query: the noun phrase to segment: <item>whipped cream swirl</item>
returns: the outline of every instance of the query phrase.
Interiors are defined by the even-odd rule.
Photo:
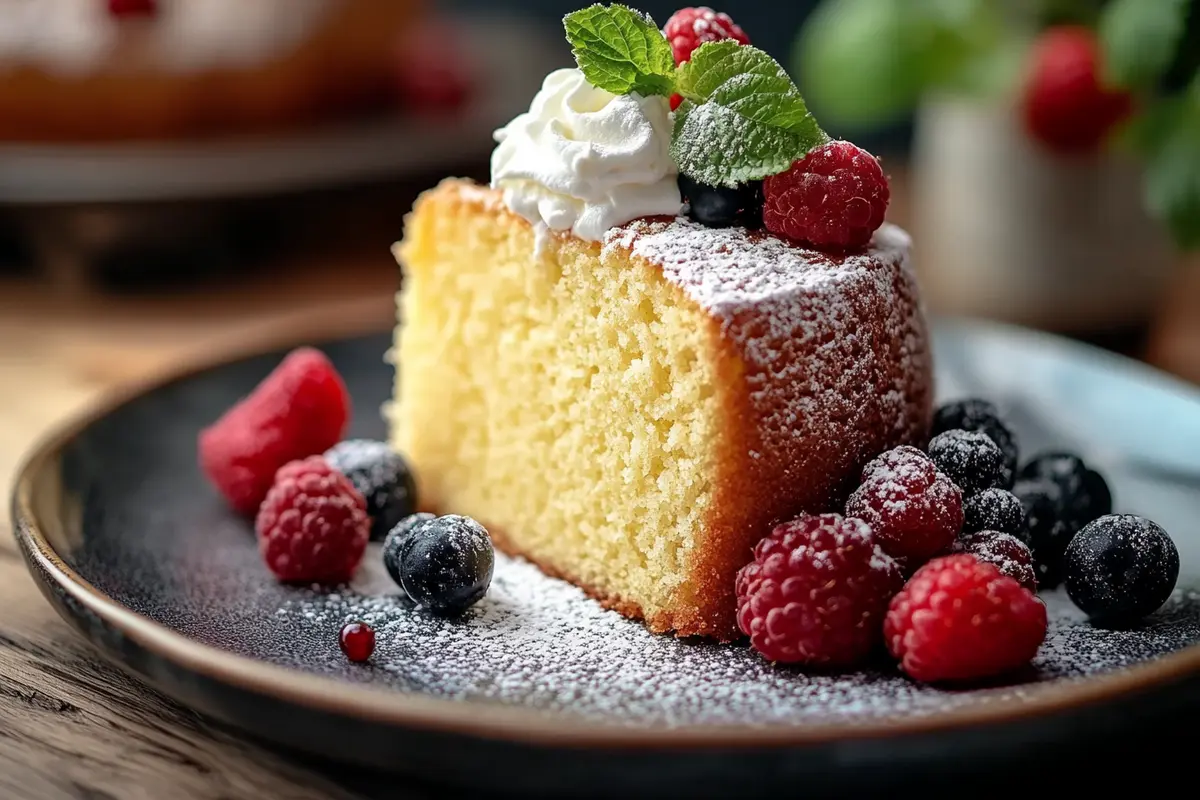
[[[491,186],[502,191],[506,206],[533,224],[540,240],[547,230],[570,231],[582,239],[600,241],[608,229],[640,217],[656,215],[678,215],[682,208],[675,164],[669,152],[672,122],[666,97],[618,96],[590,84],[579,69],[560,69],[548,74],[529,111],[519,115],[494,135],[498,143],[491,160]]]

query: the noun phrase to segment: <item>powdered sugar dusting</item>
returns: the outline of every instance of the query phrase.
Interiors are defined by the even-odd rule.
[[[333,642],[339,625],[354,618],[374,626],[378,645],[372,662],[396,687],[448,699],[522,706],[545,713],[574,715],[625,726],[713,724],[800,725],[826,720],[849,722],[931,714],[978,703],[1021,702],[1036,694],[1037,681],[1086,677],[1200,642],[1200,594],[1179,592],[1142,632],[1110,632],[1091,628],[1062,594],[1048,595],[1052,629],[1025,684],[971,691],[949,691],[913,683],[886,667],[843,675],[812,673],[769,664],[745,646],[681,640],[648,632],[642,625],[605,610],[572,585],[546,576],[525,561],[499,556],[490,594],[461,620],[438,619],[411,608],[383,573],[372,554],[353,590],[336,595],[305,591],[278,611],[279,616],[296,618]]]

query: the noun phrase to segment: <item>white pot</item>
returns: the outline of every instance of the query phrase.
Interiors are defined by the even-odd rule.
[[[924,293],[931,310],[946,314],[978,316],[1069,332],[1095,331],[1146,322],[1157,306],[1175,258],[1164,229],[1149,219],[1143,205],[1138,165],[1112,153],[1066,158],[1044,152],[1022,132],[1017,111],[1008,105],[945,99],[927,102],[918,113],[913,159],[913,229]]]

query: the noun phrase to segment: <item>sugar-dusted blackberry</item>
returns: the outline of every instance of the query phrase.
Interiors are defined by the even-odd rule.
[[[1036,573],[1032,553],[1026,544],[1012,534],[995,531],[984,530],[960,537],[951,548],[953,553],[968,553],[975,556],[979,561],[992,564],[1003,574],[1011,577],[1030,591],[1037,591]]]
[[[1004,456],[998,445],[984,432],[955,429],[938,434],[929,442],[928,451],[931,461],[962,490],[965,498],[983,490],[997,487],[1001,480],[1001,471],[1004,465]]]
[[[1019,458],[1019,451],[1016,438],[1011,429],[1001,418],[995,405],[988,401],[980,399],[966,399],[945,404],[937,409],[934,416],[932,432],[935,436],[950,430],[959,429],[985,433],[998,445],[1004,457],[999,487],[1008,489],[1013,486]]]
[[[487,530],[475,520],[464,516],[448,515],[418,523],[404,539],[400,549],[399,569],[402,587],[414,602],[436,614],[449,615],[462,613],[486,594],[493,574],[494,560],[493,546]]]
[[[1011,534],[1024,541],[1027,534],[1025,523],[1025,510],[1020,500],[1011,492],[997,488],[990,488],[982,491],[964,500],[964,534],[987,530]]]
[[[366,501],[368,515],[372,518],[371,540],[382,540],[402,520],[415,512],[417,503],[417,487],[412,473],[406,460],[383,441],[356,439],[339,442],[325,453],[326,461],[350,480]]]
[[[680,174],[678,180],[680,191],[689,205],[689,214],[694,220],[708,227],[724,227],[743,222],[747,217],[753,220],[761,217],[761,182],[753,182],[733,188],[712,186],[698,182],[686,175]]]
[[[1135,622],[1159,609],[1172,593],[1178,578],[1180,562],[1176,546],[1163,528],[1150,520],[1132,515],[1107,515],[1091,522],[1074,536],[1065,553],[1065,577],[1067,591],[1073,602],[1098,625],[1118,627]]]
[[[1061,491],[1055,482],[1044,480],[1018,481],[1012,492],[1021,502],[1025,512],[1025,539],[1033,552],[1039,587],[1045,589],[1054,588],[1062,582],[1063,555],[1072,537],[1079,530],[1064,515]]]
[[[1096,471],[1089,468],[1079,456],[1063,452],[1053,452],[1040,455],[1023,466],[1018,475],[1020,480],[1050,480],[1058,486],[1062,494],[1063,511],[1067,519],[1078,529],[1098,518],[1112,512],[1112,495],[1104,478]]]
[[[403,519],[395,525],[385,538],[382,548],[382,560],[386,570],[397,585],[402,586],[400,558],[403,547],[411,532],[421,524],[437,517],[431,513],[417,513]]]

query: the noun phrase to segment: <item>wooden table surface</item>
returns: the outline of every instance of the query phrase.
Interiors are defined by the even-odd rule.
[[[6,515],[0,519],[0,773],[0,797],[10,800],[164,798],[332,798],[425,797],[432,793],[393,778],[381,778],[276,752],[215,726],[125,675],[101,659],[62,622],[39,594],[14,547]],[[392,321],[396,273],[386,249],[386,233],[379,233],[366,248],[294,254],[278,266],[258,269],[235,280],[160,296],[57,293],[35,278],[0,278],[0,487],[8,487],[22,454],[48,428],[123,383],[142,378],[184,358],[286,333],[301,342],[312,331],[349,333],[383,329]],[[1165,365],[1200,380],[1200,316],[1195,305],[1173,304],[1170,327],[1154,334],[1150,352]],[[1200,269],[1196,271],[1187,295],[1200,300]],[[386,211],[394,225],[400,211]]]

